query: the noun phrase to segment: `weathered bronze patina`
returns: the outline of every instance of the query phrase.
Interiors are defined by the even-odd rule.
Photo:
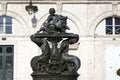
[[[120,67],[117,71],[117,75],[120,76]]]
[[[37,44],[40,48],[42,52],[43,53],[39,56],[35,56],[31,61],[31,66],[33,70],[32,76],[33,78],[33,80],[77,80],[78,75],[77,71],[80,67],[80,59],[79,61],[78,57],[71,55],[68,54],[69,49],[69,45],[73,44],[78,42],[79,38],[80,37],[76,34],[70,33],[66,33],[66,29],[70,29],[67,25],[67,17],[65,16],[55,14],[55,10],[54,8],[50,8],[49,12],[50,14],[47,19],[44,23],[42,27],[42,28],[30,37],[33,42]],[[58,47],[58,42],[60,45],[60,47]]]

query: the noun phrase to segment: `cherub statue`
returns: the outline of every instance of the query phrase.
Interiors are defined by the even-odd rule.
[[[65,32],[66,29],[70,30],[68,29],[70,29],[67,25],[67,17],[60,15],[55,14],[55,9],[54,8],[50,8],[49,10],[49,14],[50,14],[47,19],[43,24],[42,26],[44,27],[40,28],[40,31],[39,29],[38,33],[42,31],[44,32],[42,33],[56,33]]]

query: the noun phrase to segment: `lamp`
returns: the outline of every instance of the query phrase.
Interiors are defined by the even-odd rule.
[[[32,4],[32,0],[30,0],[30,1],[29,5],[25,7],[25,8],[29,15],[33,15],[32,14],[37,12],[38,10],[37,6],[33,6]]]
[[[33,28],[35,28],[36,27],[37,19],[35,16],[35,14],[31,20]]]

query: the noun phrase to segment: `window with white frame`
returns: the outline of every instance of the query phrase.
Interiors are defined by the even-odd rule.
[[[120,35],[120,18],[116,17],[110,17],[105,19],[106,21],[106,34],[109,35]]]
[[[0,34],[12,34],[12,17],[4,16],[0,16]]]

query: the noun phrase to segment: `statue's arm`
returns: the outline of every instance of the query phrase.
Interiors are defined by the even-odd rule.
[[[41,47],[42,43],[42,38],[35,38],[35,35],[31,35],[30,38],[30,39],[40,47]]]

